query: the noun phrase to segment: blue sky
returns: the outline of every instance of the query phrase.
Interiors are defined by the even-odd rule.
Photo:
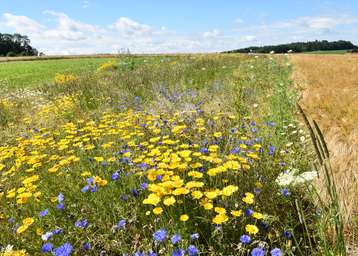
[[[94,0],[54,0],[50,1],[0,0],[0,32],[27,34],[35,47],[48,54],[64,54],[110,52],[116,52],[122,48],[128,48],[133,52],[209,52],[233,49],[253,45],[261,45],[320,39],[334,40],[341,39],[351,40],[358,44],[358,7],[358,1],[352,0],[331,1],[303,0],[253,0],[249,1],[237,0],[223,0],[219,1],[209,0],[138,0],[134,1]]]

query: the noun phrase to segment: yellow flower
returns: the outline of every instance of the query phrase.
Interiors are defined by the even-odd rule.
[[[94,160],[98,162],[100,162],[104,161],[104,158],[102,157],[94,157]]]
[[[176,201],[174,197],[172,196],[170,197],[168,197],[163,200],[163,204],[167,206],[169,206],[174,205]]]
[[[258,212],[254,212],[252,215],[252,217],[258,219],[259,220],[263,218],[263,214],[262,214]]]
[[[42,228],[37,228],[36,230],[36,234],[39,236],[41,236],[44,232]]]
[[[211,210],[213,208],[213,204],[208,202],[209,203],[206,203],[203,205],[205,210]]]
[[[184,214],[180,216],[180,221],[185,222],[188,220],[189,220],[189,216],[185,214]]]
[[[250,234],[250,235],[254,235],[258,233],[259,229],[258,230],[257,226],[249,224],[245,226],[245,228],[246,232]]]
[[[236,186],[230,185],[228,186],[223,188],[222,193],[222,195],[227,196],[231,196],[234,192],[238,191],[238,187]]]
[[[245,192],[245,197],[241,200],[244,202],[248,204],[253,204],[254,202],[254,195],[251,193],[247,192],[246,194]]]
[[[220,132],[216,132],[213,134],[215,138],[219,138],[222,137],[222,133]]]
[[[163,211],[163,209],[161,207],[157,207],[153,209],[153,213],[157,215],[160,215]]]
[[[213,223],[219,225],[227,221],[228,221],[228,216],[225,214],[219,214],[215,216],[212,221]]]
[[[28,217],[29,218],[25,218],[22,222],[24,226],[25,225],[29,226],[34,223],[34,218]]]
[[[19,227],[16,231],[17,234],[20,234],[27,230],[29,226],[27,225],[23,225]]]
[[[231,213],[232,216],[237,217],[241,216],[242,215],[242,211],[240,210],[232,210]]]
[[[160,202],[160,197],[153,193],[152,194],[148,194],[150,195],[145,199],[143,200],[143,204],[147,204],[156,205]]]
[[[194,199],[199,199],[203,197],[203,193],[200,191],[193,191],[191,194]]]
[[[226,214],[226,209],[221,207],[215,207],[214,210],[216,213],[221,214]]]

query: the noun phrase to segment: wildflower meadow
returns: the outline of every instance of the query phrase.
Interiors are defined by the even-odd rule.
[[[58,256],[79,255],[133,255],[140,256],[171,255],[175,256],[222,255],[280,256],[285,255],[345,255],[339,206],[330,174],[329,158],[325,153],[325,144],[319,130],[297,105],[299,95],[291,81],[291,65],[284,56],[224,54],[198,55],[138,56],[125,55],[100,65],[94,70],[78,73],[58,73],[48,82],[29,88],[19,86],[5,90],[0,99],[0,255],[54,255]],[[315,183],[317,176],[325,177],[327,191],[317,191]],[[328,197],[321,196],[326,192]]]

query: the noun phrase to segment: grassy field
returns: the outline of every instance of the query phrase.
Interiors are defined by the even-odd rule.
[[[84,71],[95,71],[100,64],[116,59],[112,58],[84,58],[82,59],[72,59],[50,60],[27,61],[5,62],[0,62],[0,89],[7,89],[30,88],[39,84],[53,81],[56,74],[61,73],[77,74]]]
[[[315,118],[321,127],[326,138],[331,155],[333,167],[338,186],[338,191],[340,195],[340,202],[344,205],[345,215],[345,220],[347,229],[357,229],[358,224],[358,199],[357,195],[358,191],[358,178],[357,174],[358,162],[358,130],[357,126],[358,120],[358,56],[354,55],[336,56],[319,56],[295,55],[290,57],[295,68],[294,76],[297,84],[303,91],[301,102],[302,106]]]
[[[326,166],[327,156],[316,158],[310,139],[310,133],[298,117],[296,106],[300,92],[291,84],[292,68],[285,57],[222,54],[216,55],[144,56],[127,56],[113,62],[99,60],[74,60],[78,69],[67,74],[69,60],[65,60],[61,70],[55,65],[62,60],[26,63],[34,76],[39,77],[36,83],[16,82],[10,91],[2,94],[0,100],[0,235],[0,255],[27,255],[36,255],[42,253],[61,255],[190,255],[345,255],[342,221],[334,186],[330,182],[330,169]],[[1,75],[6,78],[22,72],[22,61],[0,65],[15,65]],[[322,199],[314,182],[318,174],[326,178],[321,180],[330,196]],[[322,142],[318,137],[317,129],[313,129],[314,141]],[[40,65],[51,73],[34,71]],[[313,170],[312,162],[319,173]]]
[[[347,54],[348,52],[348,50],[329,50],[325,51],[317,51],[305,52],[305,54],[324,54],[322,55],[329,54]]]

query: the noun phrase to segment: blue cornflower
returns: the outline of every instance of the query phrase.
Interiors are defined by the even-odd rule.
[[[57,203],[57,209],[62,210],[64,209],[64,204],[63,203],[59,203],[58,205]]]
[[[123,219],[119,221],[116,226],[118,229],[124,229],[126,224],[126,221]]]
[[[246,216],[248,216],[252,215],[254,211],[250,208],[247,208],[244,213],[245,213]]]
[[[90,250],[91,248],[91,244],[87,242],[82,245],[83,250]]]
[[[162,176],[161,175],[157,175],[156,178],[157,181],[161,181],[162,180]]]
[[[182,248],[178,248],[174,250],[172,254],[172,256],[184,256],[185,254],[185,250],[181,249]]]
[[[269,146],[269,155],[273,155],[275,151],[275,147],[273,146]]]
[[[192,245],[190,245],[187,250],[188,251],[188,255],[191,256],[195,256],[199,254],[199,251],[196,246]]]
[[[80,228],[86,228],[88,225],[88,220],[86,219],[82,219],[75,222],[75,227]]]
[[[87,192],[90,188],[90,184],[89,186],[88,184],[84,186],[81,190],[82,194],[83,193]]]
[[[287,239],[291,238],[292,235],[290,231],[286,230],[283,232],[283,237],[287,238]]]
[[[271,256],[281,256],[282,254],[281,250],[279,248],[275,248],[270,251]]]
[[[176,234],[172,236],[171,239],[172,244],[174,245],[180,241],[181,241],[181,236],[178,234]]]
[[[135,256],[145,256],[145,254],[143,252],[139,251],[136,252],[132,255]]]
[[[117,170],[114,174],[113,172],[111,179],[112,177],[112,180],[117,180],[119,178],[120,174]]]
[[[156,256],[158,255],[154,252],[150,251],[149,253],[148,251],[148,256]]]
[[[128,195],[123,194],[123,195],[120,196],[120,199],[123,201],[127,201],[128,199]]]
[[[265,256],[265,252],[262,248],[258,247],[254,248],[251,252],[251,256]]]
[[[57,235],[61,233],[62,233],[63,229],[61,228],[57,228],[59,229],[55,229],[53,232],[53,234]]]
[[[90,178],[86,178],[87,185],[88,184],[92,184],[94,181],[94,177],[88,177]]]
[[[167,237],[167,233],[165,229],[161,229],[157,231],[153,234],[153,239],[154,237],[155,241],[159,242],[163,242],[166,238]]]
[[[73,246],[69,243],[64,243],[64,244],[60,246],[54,250],[54,255],[57,256],[70,256],[73,249]]]
[[[146,190],[148,186],[148,183],[144,182],[140,184],[140,188],[143,190]]]
[[[240,152],[242,150],[238,147],[233,148],[230,152],[232,154],[236,154]]]
[[[49,210],[47,209],[44,210],[39,213],[39,217],[44,217],[48,214]]]
[[[50,252],[51,252],[53,248],[53,244],[51,243],[45,243],[41,248],[41,252],[45,253]]]
[[[249,244],[251,241],[251,237],[248,235],[245,234],[240,237],[240,241],[244,244]]]
[[[94,185],[91,190],[92,193],[97,191],[97,185]]]
[[[205,153],[204,154],[209,152],[210,151],[206,148],[204,147],[203,146],[200,150],[201,153]]]
[[[290,194],[289,189],[285,188],[281,190],[281,194],[285,197],[288,197]]]
[[[61,193],[59,193],[57,197],[59,203],[63,202],[64,198],[64,195]]]
[[[193,240],[197,240],[199,238],[199,234],[198,233],[194,233],[190,235],[190,239]]]
[[[134,197],[138,197],[139,195],[139,193],[137,189],[133,188],[132,190],[131,188],[131,193]]]

